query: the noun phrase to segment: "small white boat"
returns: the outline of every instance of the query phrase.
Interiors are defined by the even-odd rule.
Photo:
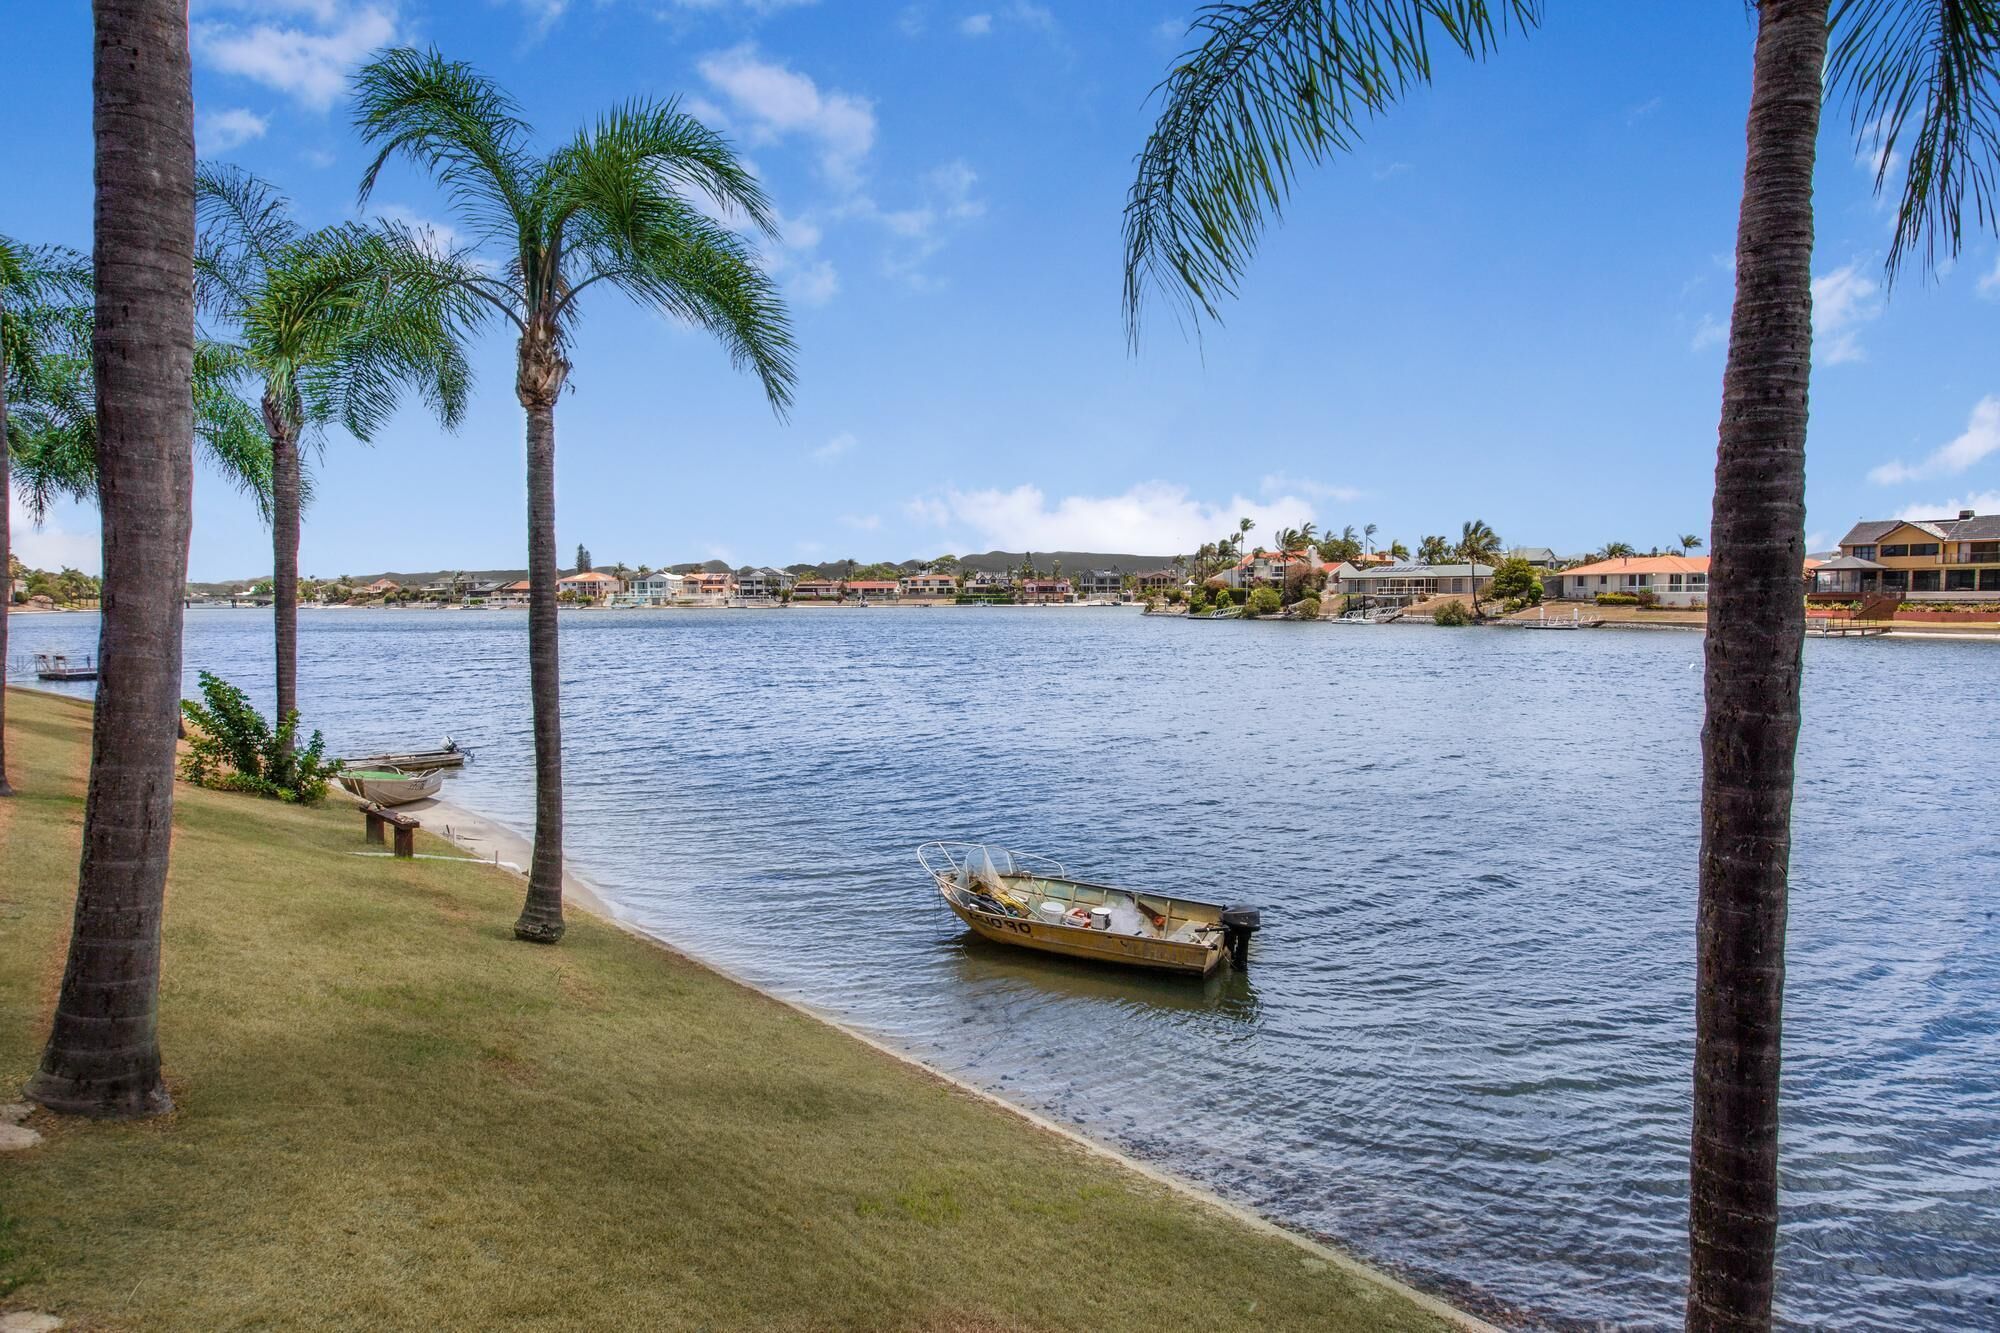
[[[408,773],[394,767],[375,767],[341,772],[337,778],[345,789],[366,801],[387,807],[405,804],[434,795],[442,787],[443,775],[440,771]]]

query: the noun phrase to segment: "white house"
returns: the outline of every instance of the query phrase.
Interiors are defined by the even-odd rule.
[[[1602,593],[1631,594],[1651,593],[1662,606],[1687,606],[1707,602],[1709,558],[1672,555],[1615,558],[1566,569],[1544,580],[1545,587],[1554,587],[1562,600],[1591,601]]]
[[[656,606],[669,605],[679,598],[685,581],[683,577],[663,570],[645,575],[635,576],[627,581],[624,592],[613,599],[614,604],[636,606]]]

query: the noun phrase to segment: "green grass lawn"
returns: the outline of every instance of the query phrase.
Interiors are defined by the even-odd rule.
[[[119,1126],[32,1116],[44,1144],[0,1159],[0,1309],[52,1310],[82,1329],[209,1330],[236,1328],[930,1330],[1418,1329],[1442,1324],[1406,1298],[1158,1185],[641,939],[580,913],[555,949],[512,941],[520,882],[489,865],[362,858],[361,819],[343,803],[312,810],[181,786],[177,791],[161,1005],[162,1045],[176,1112],[155,1122]],[[14,690],[6,712],[16,800],[0,802],[0,1082],[15,1090],[32,1074],[60,978],[79,848],[88,743],[87,705]],[[421,834],[420,851],[452,850]]]

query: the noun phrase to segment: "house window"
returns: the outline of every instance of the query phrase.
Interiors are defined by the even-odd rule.
[[[1694,574],[1689,576],[1690,587],[1705,587],[1707,580],[1707,574]]]
[[[1668,582],[1669,591],[1678,591],[1682,590],[1683,582],[1682,574],[1674,573],[1669,575]]]
[[[1979,571],[1979,591],[2000,591],[2000,569],[1985,569]]]
[[[1600,587],[1608,584],[1608,576],[1600,575],[1598,578],[1598,584]]]
[[[1937,543],[1919,543],[1910,545],[1908,553],[1912,556],[1925,556],[1936,557],[1940,551]]]
[[[1940,570],[1931,570],[1920,570],[1912,572],[1911,592],[1936,592],[1940,590]]]
[[[1945,592],[1968,592],[1976,590],[1976,571],[1969,569],[1954,569],[1945,571]]]
[[[1882,558],[1905,557],[1911,553],[1908,544],[1889,544],[1881,546],[1880,553]]]
[[[1869,560],[1876,559],[1877,549],[1874,545],[1857,545],[1851,548],[1850,554],[1855,558]]]

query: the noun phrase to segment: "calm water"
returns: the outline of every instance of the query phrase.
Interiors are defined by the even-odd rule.
[[[1524,633],[1179,623],[1119,611],[983,610],[578,614],[563,618],[570,852],[643,925],[770,988],[839,1014],[936,1064],[1477,1305],[1523,1309],[1554,1325],[1677,1326],[1683,1245],[1702,640],[1669,632]],[[1992,763],[2000,748],[2000,644],[1808,642],[1787,1007],[1781,1310],[1793,1326],[1936,1330],[2000,1326],[2000,931]],[[459,737],[478,759],[445,793],[524,828],[532,822],[524,617],[510,613],[328,612],[301,616],[302,700],[338,751]],[[971,940],[939,907],[911,849],[938,836],[993,840],[1049,853],[1089,876],[1265,906],[1251,971],[1204,985],[1128,977],[1018,954]],[[207,610],[188,616],[187,659],[269,698],[267,617]],[[94,647],[94,616],[14,618],[14,654]],[[855,928],[837,952],[821,941],[837,913]]]

